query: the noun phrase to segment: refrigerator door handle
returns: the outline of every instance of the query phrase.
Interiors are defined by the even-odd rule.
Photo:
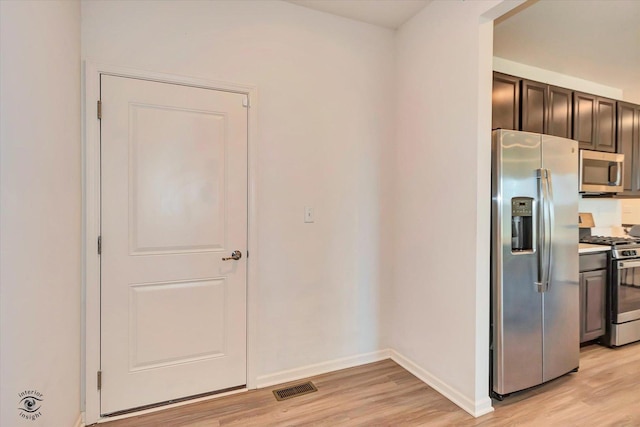
[[[537,169],[538,199],[538,205],[536,222],[537,228],[536,250],[537,254],[537,281],[534,283],[538,292],[544,292],[545,282],[545,266],[546,232],[546,196],[547,186],[545,169]]]
[[[537,171],[539,200],[538,217],[537,259],[538,263],[538,279],[535,283],[537,291],[542,293],[548,290],[551,276],[552,244],[553,214],[553,191],[551,179],[551,172],[547,169],[538,169]]]
[[[552,268],[553,231],[554,227],[554,213],[555,209],[554,206],[553,187],[551,170],[547,169],[546,174],[547,191],[546,198],[547,213],[546,218],[548,222],[548,227],[545,231],[547,239],[547,248],[545,252],[546,256],[547,256],[545,269],[546,273],[545,283],[543,291],[545,292],[549,290],[551,280]]]

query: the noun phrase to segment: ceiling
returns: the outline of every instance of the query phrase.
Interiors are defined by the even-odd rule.
[[[392,29],[396,29],[428,4],[432,0],[284,0],[298,5],[344,17],[380,26]]]
[[[628,92],[640,98],[640,0],[529,0],[528,2],[496,21],[494,33],[494,55],[509,60],[579,78],[623,90],[625,97]],[[433,0],[284,0],[301,6],[392,29],[396,29],[421,10]]]
[[[518,12],[507,18],[501,18],[496,21],[494,33],[494,56],[591,81],[627,91],[638,92],[640,88],[640,0],[593,0],[571,1],[541,0],[528,2]]]

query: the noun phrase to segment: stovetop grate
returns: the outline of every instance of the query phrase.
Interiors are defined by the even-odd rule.
[[[640,244],[640,239],[632,237],[624,237],[602,236],[584,236],[578,240],[582,243],[587,243],[591,244],[612,246],[623,245],[627,245]]]

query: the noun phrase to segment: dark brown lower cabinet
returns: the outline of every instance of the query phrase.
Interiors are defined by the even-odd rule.
[[[593,254],[581,255],[580,259],[580,343],[593,340],[605,334],[606,294],[608,273],[607,268],[590,271],[581,271],[584,269],[594,268],[598,266],[606,266],[607,261],[607,256],[605,252]]]

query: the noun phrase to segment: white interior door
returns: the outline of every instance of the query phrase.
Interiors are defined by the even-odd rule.
[[[101,123],[102,245],[101,264],[101,413],[105,414],[246,384],[246,259],[247,237],[247,110],[243,105],[247,95],[137,79],[101,75],[102,118]],[[236,250],[242,253],[241,259],[222,260]]]

